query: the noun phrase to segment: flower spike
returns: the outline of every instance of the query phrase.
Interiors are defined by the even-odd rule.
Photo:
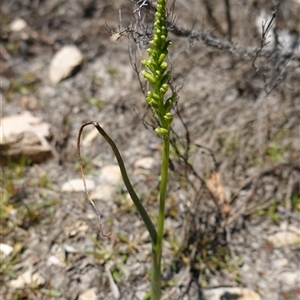
[[[149,60],[143,60],[142,63],[146,69],[141,72],[144,77],[150,84],[153,90],[148,92],[146,99],[147,103],[151,106],[153,110],[160,122],[161,127],[156,129],[156,131],[159,135],[164,136],[169,133],[170,126],[172,121],[172,116],[169,112],[177,96],[175,93],[169,99],[165,100],[164,97],[168,90],[169,86],[168,82],[171,77],[171,73],[168,69],[169,65],[165,60],[168,53],[168,48],[171,44],[171,41],[167,40],[168,33],[166,15],[166,0],[158,0],[156,8],[154,27],[153,31],[154,33],[153,38],[150,42],[151,48],[147,49],[147,52],[149,56]]]

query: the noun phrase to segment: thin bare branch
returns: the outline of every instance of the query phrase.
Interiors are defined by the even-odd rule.
[[[276,12],[277,11],[273,12],[272,17],[268,23],[266,21],[262,23],[262,35],[260,44],[257,48],[252,64],[252,65],[255,69],[257,73],[258,72],[264,77],[260,70],[256,65],[256,61],[260,54],[262,50],[269,42],[267,41],[268,35],[271,29],[274,24],[273,23],[276,17]]]
[[[201,42],[210,47],[216,48],[220,51],[228,52],[238,57],[251,56],[255,57],[257,50],[257,46],[250,46],[238,47],[234,44],[229,41],[222,40],[217,38],[210,35],[208,31],[204,31],[192,29],[187,29],[183,27],[173,24],[172,29],[172,34],[173,34],[179,37],[185,38],[189,38],[190,41],[196,40]],[[297,60],[300,60],[300,55],[296,54],[292,51],[287,49],[280,55],[284,58],[289,58]],[[273,53],[274,49],[267,48],[263,47],[260,51],[260,55],[265,57],[269,57]]]
[[[226,17],[227,21],[227,26],[228,40],[231,41],[232,37],[232,26],[231,11],[230,0],[224,0],[225,2]]]
[[[210,0],[202,0],[206,9],[207,13],[207,18],[208,20],[214,28],[215,29],[223,36],[225,36],[224,30],[222,28],[218,21],[214,16],[213,13],[213,9],[212,4]]]

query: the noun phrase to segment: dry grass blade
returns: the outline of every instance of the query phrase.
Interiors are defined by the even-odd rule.
[[[99,210],[96,207],[94,202],[89,195],[88,191],[87,190],[86,182],[84,172],[83,165],[81,157],[80,145],[80,141],[83,129],[88,125],[94,125],[97,129],[97,127],[93,121],[89,121],[89,122],[84,123],[80,128],[77,139],[77,152],[78,158],[80,165],[81,175],[83,180],[85,192],[88,200],[95,211],[98,217],[100,229],[100,233],[102,237],[110,237],[111,235],[111,233],[104,233],[101,217]]]

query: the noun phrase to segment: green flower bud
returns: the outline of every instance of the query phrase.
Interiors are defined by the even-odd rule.
[[[165,114],[164,118],[167,122],[168,124],[172,124],[171,123],[173,119],[173,115],[169,112]]]
[[[147,103],[152,107],[157,110],[159,107],[158,103],[152,99],[150,102]]]
[[[147,50],[148,55],[151,56],[153,55],[154,51],[153,49],[149,48]]]
[[[152,98],[156,101],[160,101],[162,99],[159,97],[160,96],[155,93],[151,93]]]
[[[165,62],[163,62],[160,64],[161,68],[166,69],[167,69],[168,65],[168,63],[164,61]]]
[[[160,64],[161,65],[164,60],[166,56],[163,52],[162,55],[161,53],[159,57],[158,64]]]
[[[144,71],[143,69],[142,74],[146,80],[147,79],[153,86],[155,84],[156,80],[154,76],[145,70]]]
[[[157,67],[156,65],[152,60],[151,63],[146,66],[151,72],[152,74],[156,73]]]
[[[158,135],[163,136],[167,135],[168,134],[168,130],[164,128],[156,128],[155,131]]]
[[[148,91],[147,95],[146,100],[148,104],[152,101],[152,92]]]
[[[164,94],[166,93],[168,89],[168,85],[167,84],[163,84],[161,88],[160,87],[160,91]]]

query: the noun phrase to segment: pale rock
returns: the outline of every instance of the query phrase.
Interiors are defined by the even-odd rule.
[[[104,166],[100,171],[99,180],[100,178],[101,183],[106,183],[117,186],[117,185],[121,185],[123,182],[120,170],[118,165],[106,165],[108,166]]]
[[[70,76],[76,67],[77,67],[81,64],[83,60],[83,56],[80,50],[75,46],[71,45],[67,45],[62,48],[55,54],[50,63],[49,72],[49,77],[52,83],[57,83],[66,78]]]
[[[137,291],[135,292],[135,296],[138,300],[142,300],[146,298],[147,293],[144,291]]]
[[[209,282],[210,286],[220,286],[220,282],[218,278],[212,277]]]
[[[66,192],[80,192],[85,191],[84,188],[83,180],[80,178],[74,178],[76,179],[72,179],[64,183],[61,188],[61,191]],[[90,179],[86,179],[86,186],[88,191],[94,190],[95,186],[95,185],[94,181]]]
[[[22,157],[29,159],[33,163],[43,162],[44,161],[52,156],[52,149],[47,140],[50,135],[50,124],[44,122],[39,118],[34,116],[29,112],[26,111],[21,114],[5,117],[1,119],[0,130],[0,154],[1,162],[6,162],[8,157],[12,161],[17,161]]]
[[[86,218],[90,220],[93,220],[96,216],[94,212],[93,213],[89,212],[86,213]]]
[[[63,263],[65,262],[67,257],[64,248],[60,247],[62,246],[58,244],[54,244],[51,248],[51,251],[52,255],[56,257],[59,261]],[[51,260],[53,261],[56,260],[52,258]],[[64,230],[66,228],[65,226]]]
[[[0,251],[2,255],[1,254],[2,258],[1,259],[5,258],[10,255],[13,251],[13,247],[7,244],[1,243],[0,244]]]
[[[12,217],[17,218],[18,214],[18,210],[14,208],[12,209],[11,210],[9,213]]]
[[[29,110],[37,110],[35,109],[39,108],[39,102],[37,98],[33,96],[29,95],[25,95],[27,96],[22,96],[21,101],[23,107]]]
[[[224,287],[226,288],[220,287],[222,288],[215,288],[207,290],[204,290],[204,295],[206,300],[228,300],[232,299],[247,300],[260,300],[261,298],[257,293],[251,290],[246,288],[230,287]]]
[[[27,24],[25,20],[21,18],[17,18],[15,19],[11,22],[9,26],[10,30],[14,32],[18,32],[21,31],[27,27]]]
[[[295,226],[290,224],[288,227],[288,231],[293,232],[298,235],[300,236],[300,227],[299,226]]]
[[[288,225],[289,225],[287,221],[285,220],[286,221],[282,221],[279,226],[281,231],[287,231],[288,229]]]
[[[74,237],[75,236],[80,232],[86,232],[88,228],[88,226],[85,221],[81,220],[78,220],[78,221],[71,225],[68,225],[64,227],[64,231],[66,236],[70,237]]]
[[[283,259],[279,259],[272,261],[272,265],[274,269],[281,270],[285,267],[287,267],[289,262],[287,258],[281,258]]]
[[[82,220],[78,220],[74,225],[74,227],[75,227],[77,231],[82,232],[86,232],[88,228],[88,226],[86,222]]]
[[[28,285],[34,286],[36,287],[44,285],[46,281],[45,280],[42,276],[37,273],[33,273],[33,270],[31,266],[27,271],[22,274],[15,280],[10,281],[10,283],[9,283],[12,288],[19,289],[23,288]]]
[[[281,231],[267,237],[266,239],[276,247],[288,246],[290,245],[299,244],[300,242],[300,235],[297,234],[293,232],[285,231]]]
[[[103,184],[98,186],[97,187],[90,195],[93,200],[110,201],[112,201],[114,198],[116,194],[116,190],[112,186],[107,184]]]
[[[65,263],[58,258],[57,256],[53,255],[52,255],[48,258],[47,263],[47,265],[50,266],[54,265],[59,266],[65,266]]]
[[[135,162],[134,167],[137,168],[141,168],[149,170],[150,169],[154,166],[155,162],[154,158],[152,157],[146,157],[139,159]]]
[[[56,91],[55,87],[51,86],[42,86],[41,88],[40,86],[39,93],[39,97],[42,99],[48,99],[46,100],[56,97],[56,95],[57,91]]]
[[[300,283],[300,270],[296,271],[298,272],[293,272],[289,271],[283,272],[279,275],[279,279],[283,286],[287,288],[292,288],[298,285],[299,287]]]
[[[8,142],[11,136],[20,134],[21,133],[29,131],[34,132],[39,138],[46,137],[50,137],[50,124],[43,122],[40,118],[33,116],[30,112],[26,111],[21,114],[5,117],[1,119],[0,134],[0,138],[1,144]],[[10,139],[14,139],[13,137]]]
[[[71,253],[77,253],[78,252],[73,246],[66,244],[64,244],[63,247],[66,252]]]
[[[92,288],[86,291],[82,294],[80,295],[78,299],[81,300],[96,300],[98,299],[96,293],[96,288]]]

